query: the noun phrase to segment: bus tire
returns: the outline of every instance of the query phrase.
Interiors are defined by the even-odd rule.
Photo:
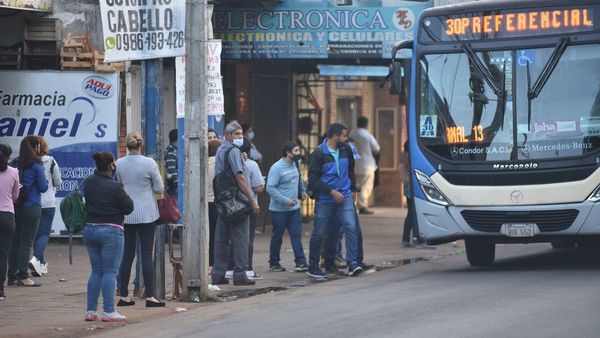
[[[495,257],[495,244],[484,240],[478,239],[466,239],[465,243],[467,259],[471,266],[488,266],[494,263]]]
[[[553,248],[556,249],[570,249],[575,248],[577,242],[575,240],[565,239],[558,239],[550,242]]]

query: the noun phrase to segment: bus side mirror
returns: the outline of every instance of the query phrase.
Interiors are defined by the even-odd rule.
[[[400,62],[392,62],[389,67],[388,81],[389,85],[389,91],[391,95],[399,95],[404,93],[404,70]]]

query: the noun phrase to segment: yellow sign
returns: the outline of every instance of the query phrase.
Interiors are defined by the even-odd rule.
[[[592,11],[587,9],[568,9],[566,10],[557,10],[535,11],[502,14],[479,16],[460,18],[450,18],[445,21],[447,28],[445,32],[448,36],[455,36],[464,35],[468,33],[476,34],[487,33],[491,34],[507,32],[526,32],[547,31],[554,30],[559,31],[566,28],[593,28],[594,26]]]
[[[478,142],[482,142],[484,139],[484,131],[483,127],[479,125],[475,125],[472,129],[471,140],[465,135],[465,126],[446,127],[447,144],[467,143],[471,141]]]
[[[0,0],[0,8],[8,8],[26,10],[38,11],[51,12],[52,10],[52,0]]]

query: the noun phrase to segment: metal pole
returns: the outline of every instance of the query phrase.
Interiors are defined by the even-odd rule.
[[[208,294],[208,210],[206,196],[206,187],[204,179],[207,174],[207,141],[206,137],[208,120],[206,106],[206,51],[208,39],[208,31],[207,26],[211,19],[207,15],[207,0],[186,0],[186,89],[185,133],[184,137],[185,151],[185,182],[184,186],[185,220],[183,264],[184,296],[189,301],[205,301]]]

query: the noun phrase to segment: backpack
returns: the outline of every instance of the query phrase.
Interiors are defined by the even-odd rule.
[[[61,216],[66,227],[72,234],[76,234],[82,231],[85,226],[87,213],[85,207],[83,195],[79,189],[80,188],[75,188],[75,190],[68,194],[60,203],[60,210]]]
[[[223,171],[215,176],[213,180],[213,187],[215,199],[215,205],[220,216],[227,222],[237,220],[247,215],[251,212],[251,206],[249,201],[245,194],[238,188],[235,178],[235,175],[229,165],[229,155],[233,147],[231,147],[224,153],[224,166]]]

